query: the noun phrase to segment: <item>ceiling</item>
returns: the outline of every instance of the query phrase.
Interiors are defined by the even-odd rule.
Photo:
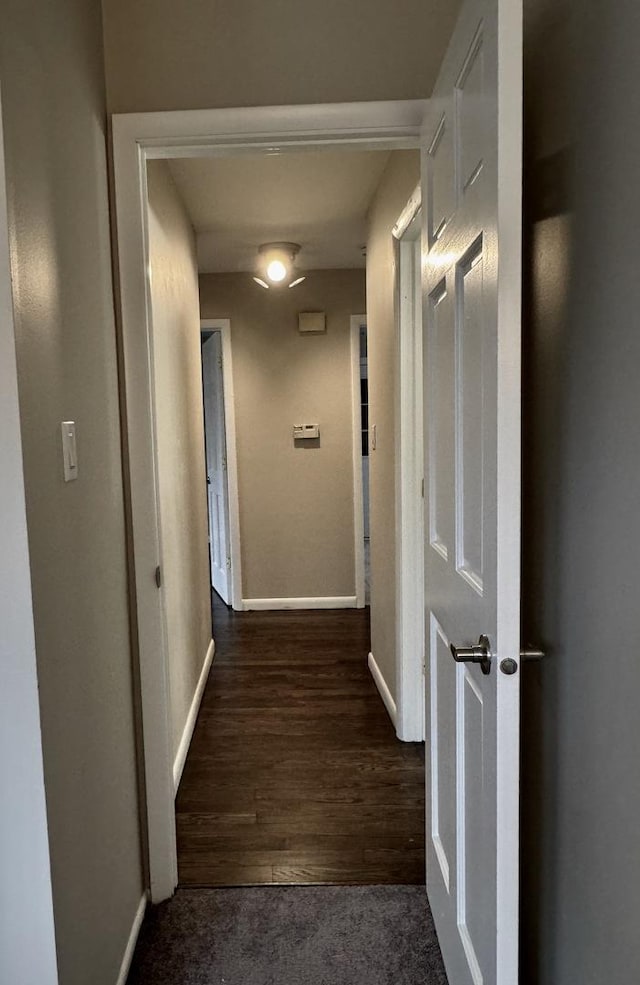
[[[254,268],[259,244],[272,241],[292,241],[302,245],[297,264],[301,270],[364,267],[363,247],[366,240],[366,214],[389,158],[389,151],[314,150],[306,152],[246,154],[242,156],[175,160],[168,163],[197,235],[199,268],[201,272],[249,271]]]

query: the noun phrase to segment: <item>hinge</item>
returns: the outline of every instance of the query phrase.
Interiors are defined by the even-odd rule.
[[[231,567],[231,556],[229,555],[227,555],[227,561],[226,559],[227,567],[230,571]]]
[[[227,471],[227,458],[225,454],[222,459],[222,467],[223,471]]]
[[[421,483],[421,495],[424,500],[424,478],[422,478]]]
[[[161,570],[160,566],[157,566],[155,570],[155,580],[157,588],[160,588],[162,583]]]
[[[218,359],[218,363],[219,369],[221,369],[222,371],[223,365],[223,361],[222,356],[219,356]]]

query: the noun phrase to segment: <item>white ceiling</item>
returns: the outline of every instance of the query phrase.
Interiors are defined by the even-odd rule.
[[[366,240],[366,214],[389,158],[389,151],[314,150],[307,152],[272,154],[264,153],[232,157],[172,160],[169,164],[175,183],[186,207],[197,235],[200,272],[250,271],[254,268],[259,244],[272,241],[292,241],[302,245],[297,264],[300,269],[321,269],[363,267],[365,263],[362,249]]]

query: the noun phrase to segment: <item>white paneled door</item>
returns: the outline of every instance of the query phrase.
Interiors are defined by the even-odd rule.
[[[231,565],[229,529],[229,503],[227,477],[227,458],[225,425],[222,344],[221,333],[215,330],[202,344],[203,384],[208,498],[209,514],[209,536],[212,586],[226,604],[230,604]]]
[[[428,112],[423,151],[423,269],[426,516],[425,564],[427,628],[427,889],[451,985],[516,985],[518,978],[520,515],[520,405],[522,0],[465,0]]]

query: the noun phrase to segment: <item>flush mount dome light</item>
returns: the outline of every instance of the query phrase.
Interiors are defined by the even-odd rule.
[[[295,276],[295,259],[300,249],[299,244],[285,242],[263,244],[259,247],[258,268],[258,274],[253,279],[261,286],[267,289],[273,286],[284,286],[293,287],[305,280],[304,276]]]

